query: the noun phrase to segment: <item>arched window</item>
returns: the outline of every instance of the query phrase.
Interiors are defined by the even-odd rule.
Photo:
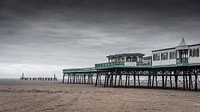
[[[132,62],[137,62],[137,57],[132,57]]]
[[[126,60],[128,62],[132,61],[131,60],[131,57],[127,57]]]
[[[111,62],[115,62],[115,58],[113,56],[111,59]]]
[[[118,59],[118,61],[121,61],[121,56],[119,56]]]

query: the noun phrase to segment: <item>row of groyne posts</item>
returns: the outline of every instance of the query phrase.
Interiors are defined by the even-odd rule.
[[[57,81],[57,78],[55,74],[54,73],[54,77],[25,77],[24,73],[22,73],[22,77],[21,75],[20,80],[27,80],[40,81]]]
[[[200,67],[198,66],[190,66],[182,67],[184,66],[180,66],[178,67],[157,68],[115,68],[99,69],[98,68],[96,72],[88,72],[82,73],[84,72],[68,73],[64,73],[62,83],[75,84],[95,84],[95,86],[112,87],[126,87],[145,88],[152,88],[171,89],[175,89],[192,90],[196,90],[194,91],[200,90],[200,82],[199,78],[200,72]]]

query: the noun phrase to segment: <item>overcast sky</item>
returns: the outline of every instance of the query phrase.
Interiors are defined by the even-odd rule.
[[[60,79],[62,76],[62,68],[68,68],[85,67],[94,66],[95,63],[100,63],[108,61],[105,56],[122,52],[134,51],[150,55],[152,50],[177,46],[180,42],[183,36],[188,44],[200,43],[200,0],[0,0],[0,78],[18,78],[24,72],[26,76],[52,76],[55,72]]]

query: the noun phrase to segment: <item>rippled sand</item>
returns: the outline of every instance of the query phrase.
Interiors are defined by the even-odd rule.
[[[10,80],[0,80],[0,112],[43,112],[47,111],[58,112],[62,112],[66,111],[73,112],[73,111],[80,112],[167,112],[200,112],[200,92],[189,91],[177,90],[171,90],[149,89],[121,88],[112,88],[94,87],[94,85],[66,84],[62,84],[59,82],[37,82]]]

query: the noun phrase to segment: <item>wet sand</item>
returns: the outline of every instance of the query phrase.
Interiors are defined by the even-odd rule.
[[[29,81],[7,80],[0,80],[0,112],[62,112],[122,112],[200,112],[200,92],[189,91],[177,90],[169,90],[153,89],[131,88],[112,88],[94,87],[94,85],[66,84],[61,84],[61,82],[43,82]]]

